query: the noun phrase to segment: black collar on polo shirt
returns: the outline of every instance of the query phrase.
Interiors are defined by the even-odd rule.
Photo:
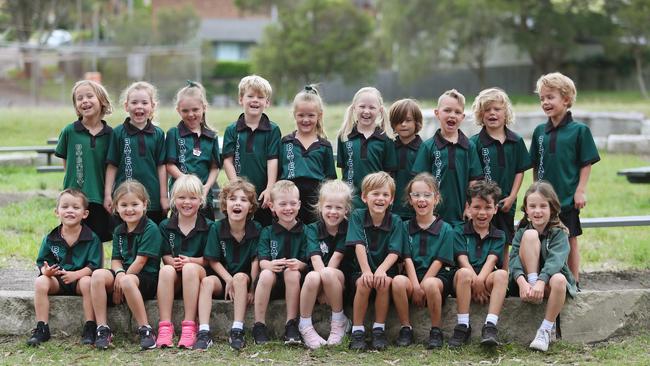
[[[273,232],[277,234],[284,232],[297,233],[302,233],[303,231],[303,226],[302,222],[298,219],[296,219],[296,223],[292,228],[288,230],[277,221],[276,221],[272,224],[273,226]]]
[[[125,127],[126,132],[130,135],[135,135],[140,133],[144,133],[151,134],[155,133],[155,128],[152,123],[151,120],[147,120],[147,121],[144,128],[140,130],[130,122],[130,117],[127,117],[123,123]]]
[[[421,137],[417,134],[414,139],[405,145],[398,136],[395,139],[395,144],[397,148],[406,147],[412,150],[413,150],[417,151],[421,145],[422,141]]]
[[[499,141],[488,134],[487,130],[484,126],[479,133],[479,137],[481,142],[484,146],[488,146]],[[518,142],[518,136],[512,131],[506,127],[504,127],[505,131],[505,139],[504,143],[507,142]]]
[[[331,236],[327,230],[327,229],[324,222],[320,220],[318,222],[318,240],[322,240],[326,239]],[[336,236],[345,235],[347,234],[348,224],[348,222],[345,218],[338,226]]]
[[[101,121],[102,125],[102,129],[93,137],[98,137],[103,135],[108,134],[112,131],[111,127],[107,125],[106,121],[102,120]],[[89,130],[84,126],[81,120],[78,120],[73,123],[75,131],[80,132],[87,132],[90,134]]]
[[[296,137],[296,131],[294,130],[293,132],[283,137],[281,141],[283,143],[291,142],[300,146],[303,151],[310,151],[318,149],[322,146],[331,147],[331,143],[325,139],[320,138],[322,137],[317,137],[317,141],[313,142],[306,150],[304,146]]]
[[[244,236],[241,242],[244,242],[249,239],[254,239],[259,237],[259,231],[252,220],[246,220],[244,231],[245,231]],[[230,226],[229,222],[226,217],[222,222],[219,233],[219,238],[230,239],[237,241],[232,235]]]
[[[417,233],[421,231],[425,231],[432,235],[439,235],[443,224],[443,220],[438,216],[431,225],[427,229],[422,229],[417,222],[418,221],[414,218],[411,219],[409,225],[409,234],[412,235]]]
[[[256,130],[265,131],[271,131],[271,125],[270,121],[268,117],[264,112],[262,115]],[[236,123],[236,131],[240,132],[246,129],[253,130],[248,126],[246,125],[244,112],[239,117]]]
[[[192,135],[196,135],[196,133],[190,130],[183,121],[180,121],[177,127],[179,131],[179,135],[182,137],[186,137]],[[210,139],[214,139],[216,135],[214,131],[208,129],[204,126],[201,126],[201,137],[205,136],[206,137]]]
[[[469,139],[465,135],[459,128],[458,133],[458,142],[454,144],[443,137],[439,128],[434,135],[434,141],[438,149],[443,149],[447,145],[456,145],[466,150],[469,149]]]
[[[392,225],[392,214],[388,211],[385,212],[384,217],[380,226],[376,227],[373,223],[372,217],[371,216],[369,210],[367,210],[366,213],[364,223],[364,227],[367,228],[377,228],[382,230],[386,232],[390,232]]]
[[[388,137],[384,131],[379,127],[375,127],[374,131],[373,132],[368,138],[368,139],[375,138],[381,140],[386,140]],[[348,136],[348,139],[351,139],[355,137],[360,135],[364,137],[365,138],[364,134],[359,132],[356,125],[352,128],[352,130]]]
[[[503,232],[499,232],[499,231],[496,227],[491,224],[490,224],[489,228],[488,233],[485,238],[480,238],[480,235],[476,232],[474,228],[471,219],[464,224],[463,229],[463,233],[466,234],[470,235],[471,234],[479,236],[480,239],[495,238],[495,239],[502,238],[503,236]]]
[[[148,219],[146,215],[144,215],[138,223],[136,227],[132,232],[128,232],[128,227],[126,223],[123,223],[118,227],[117,234],[127,234],[125,235],[141,234],[143,233],[148,221]]]
[[[552,121],[549,117],[545,126],[545,133],[547,133],[551,132],[551,131],[567,125],[568,124],[573,121],[572,115],[570,111],[567,111],[564,117],[557,126],[554,126]]]
[[[47,237],[48,241],[57,242],[63,242],[67,244],[61,233],[63,224],[61,224],[55,228],[49,233]],[[92,236],[93,232],[87,225],[83,224],[78,238],[75,244],[83,241],[91,241],[93,237]]]
[[[195,235],[195,233],[209,230],[209,226],[208,226],[204,216],[198,212],[194,228],[189,232],[186,238],[189,238]],[[166,226],[169,229],[175,230],[177,232],[183,234],[179,226],[178,213],[174,212],[169,219]]]

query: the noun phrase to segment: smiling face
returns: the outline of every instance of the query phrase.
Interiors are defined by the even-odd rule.
[[[244,191],[240,189],[233,191],[227,198],[226,203],[226,208],[228,219],[235,222],[241,222],[246,220],[248,216],[251,207],[251,203],[248,197]]]
[[[408,112],[405,118],[402,122],[395,125],[394,129],[397,134],[402,140],[407,141],[411,140],[416,133],[416,124],[415,120],[412,115],[412,113]]]
[[[371,215],[384,215],[393,201],[393,196],[388,186],[389,185],[385,185],[369,191],[369,192],[362,194],[362,198],[363,202],[367,204],[369,211]]]
[[[135,89],[129,93],[128,97],[125,103],[125,110],[129,115],[132,123],[139,125],[143,125],[151,118],[154,108],[154,104],[150,95],[145,89]]]
[[[549,88],[549,87],[542,86],[539,91],[539,95],[541,106],[545,114],[555,123],[559,123],[567,112],[570,104],[570,99],[567,97],[563,97],[558,89]]]
[[[201,197],[189,192],[184,192],[180,191],[182,192],[178,192],[174,198],[174,203],[176,211],[179,215],[188,218],[192,217],[196,217],[201,205]]]
[[[201,123],[205,112],[205,106],[202,101],[200,97],[188,97],[181,98],[178,103],[176,109],[187,128],[195,132],[199,131],[201,127]]]
[[[253,90],[252,88],[248,88],[239,99],[239,103],[243,108],[245,116],[253,118],[260,117],[264,111],[269,105],[269,100],[262,92]]]
[[[322,112],[317,104],[313,102],[304,101],[296,104],[294,111],[294,116],[296,123],[297,130],[302,134],[309,135],[315,133],[317,124],[322,117]]]
[[[89,211],[84,206],[84,202],[82,197],[76,197],[70,194],[63,194],[59,199],[58,205],[55,210],[56,215],[64,226],[75,226],[80,224],[83,219],[87,218]]]
[[[526,197],[526,204],[525,208],[528,219],[532,224],[535,229],[539,231],[543,231],[550,220],[551,212],[551,208],[548,200],[544,198],[541,194],[537,192],[533,192]]]
[[[465,116],[462,104],[455,98],[448,96],[444,96],[440,101],[437,109],[433,110],[440,123],[443,134],[447,136],[452,136],[456,134]]]
[[[503,103],[499,102],[493,102],[485,106],[483,113],[482,121],[485,127],[489,130],[500,130],[504,128],[506,121],[506,109]]]
[[[409,203],[413,208],[417,216],[423,217],[432,216],[439,199],[435,194],[433,190],[429,185],[422,181],[414,181],[411,186],[411,189],[409,193]]]
[[[76,89],[74,94],[75,98],[75,108],[78,114],[83,119],[95,118],[99,116],[101,112],[101,104],[97,96],[93,90],[89,85],[81,85]]]
[[[492,218],[496,213],[498,208],[492,197],[488,197],[487,200],[480,197],[473,197],[467,207],[468,213],[472,220],[473,225],[475,230],[488,230]]]
[[[380,113],[381,104],[376,96],[369,92],[366,92],[359,95],[355,104],[354,105],[354,115],[359,129],[366,131],[374,129],[375,127],[376,120]]]
[[[143,201],[135,194],[130,192],[125,194],[121,197],[117,203],[117,211],[121,219],[126,223],[129,228],[134,228],[144,215],[146,211],[146,206],[147,202]]]
[[[325,198],[319,203],[321,215],[324,222],[328,228],[337,228],[340,223],[344,220],[347,214],[346,197],[344,194],[332,194]]]
[[[272,195],[272,200],[269,206],[271,210],[277,217],[279,223],[288,226],[293,225],[298,214],[301,204],[299,196],[298,188],[287,191],[283,191],[277,192]]]

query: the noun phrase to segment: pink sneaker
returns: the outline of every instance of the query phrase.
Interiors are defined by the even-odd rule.
[[[173,343],[174,329],[173,323],[166,321],[160,321],[158,327],[158,336],[156,340],[156,345],[158,348],[173,347]]]
[[[330,334],[327,341],[327,345],[336,345],[340,344],[343,338],[350,328],[350,322],[348,318],[344,318],[346,319],[339,321],[331,320],[331,329]]]
[[[196,340],[196,336],[197,334],[196,329],[197,329],[194,321],[182,321],[182,326],[180,339],[178,343],[178,348],[183,348],[192,349]]]
[[[308,348],[313,350],[318,348],[328,343],[316,332],[316,331],[312,325],[304,329],[300,329],[300,333],[303,339],[304,343]]]

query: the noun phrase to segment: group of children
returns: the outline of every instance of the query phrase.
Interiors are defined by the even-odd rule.
[[[81,342],[105,349],[111,345],[112,333],[108,326],[107,307],[125,301],[135,317],[142,349],[173,346],[175,331],[172,321],[172,299],[182,294],[184,309],[178,348],[206,349],[211,346],[210,315],[214,297],[234,301],[234,315],[228,343],[237,350],[245,346],[244,321],[247,305],[254,305],[253,339],[258,345],[270,341],[265,318],[270,299],[286,299],[285,344],[303,343],[311,349],[339,344],[350,329],[350,349],[386,349],[385,323],[392,298],[401,326],[396,344],[404,347],[415,341],[409,318],[409,303],[427,308],[432,322],[426,347],[442,347],[441,308],[447,295],[457,297],[458,322],[447,345],[454,348],[470,342],[469,308],[472,300],[490,306],[481,331],[481,344],[497,346],[497,324],[506,293],[536,304],[549,297],[544,319],[530,347],[546,352],[567,293],[575,296],[579,264],[577,240],[580,230],[579,211],[586,204],[585,191],[591,165],[600,159],[587,126],[572,120],[569,110],[577,95],[573,81],[558,72],[542,76],[535,87],[548,121],[535,129],[530,154],[521,137],[506,127],[515,121],[508,96],[499,88],[484,89],[473,102],[474,116],[482,131],[469,139],[459,128],[464,118],[465,97],[456,90],[444,92],[434,112],[441,125],[433,137],[423,142],[418,133],[424,124],[420,108],[413,99],[398,100],[386,113],[380,92],[370,86],[357,91],[339,129],[336,165],[341,168],[341,180],[337,180],[332,146],[323,130],[323,103],[315,86],[309,85],[293,99],[296,130],[282,138],[278,126],[263,113],[271,100],[271,84],[257,75],[245,77],[239,84],[239,100],[244,112],[225,131],[221,152],[216,134],[206,122],[207,101],[201,84],[190,82],[176,94],[176,108],[182,120],[165,135],[152,121],[157,100],[155,87],[145,82],[134,83],[124,91],[122,99],[129,118],[113,130],[101,119],[112,110],[105,88],[91,81],[79,81],[73,89],[73,102],[79,119],[62,130],[56,152],[66,164],[65,190],[59,195],[55,212],[62,223],[44,238],[37,261],[41,274],[36,281],[35,304],[37,325],[27,343],[36,345],[49,339],[48,294],[82,294],[85,323]],[[331,306],[331,330],[327,340],[316,332],[311,317],[316,302]],[[515,233],[514,215],[524,172],[533,166],[536,180],[524,195],[523,217]],[[228,178],[218,201],[225,218],[214,222],[211,189],[222,166]],[[156,333],[149,324],[143,301],[157,296],[160,319]],[[101,243],[113,237],[111,269],[102,269]],[[375,317],[368,345],[364,321],[370,300],[374,301]],[[345,302],[352,303],[352,321],[343,312]]]

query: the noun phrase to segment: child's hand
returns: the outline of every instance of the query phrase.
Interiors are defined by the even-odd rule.
[[[232,283],[233,281],[231,277],[230,280],[226,281],[225,286],[224,292],[225,296],[224,299],[227,300],[234,300],[234,287]]]
[[[382,289],[387,287],[388,283],[386,272],[379,269],[375,271],[373,281],[375,290],[376,289]]]
[[[173,257],[172,260],[173,260],[172,265],[177,272],[183,271],[182,270],[182,268],[184,264],[182,260],[179,255],[179,257]]]
[[[77,280],[78,280],[79,276],[77,275],[77,271],[73,271],[69,272],[63,269],[62,269],[58,271],[57,275],[60,275],[62,280],[64,284],[70,284]]]
[[[247,304],[249,305],[253,305],[254,303],[254,292],[250,291],[247,295]]]
[[[270,189],[268,188],[266,189],[260,193],[258,200],[262,202],[263,203],[259,206],[262,208],[268,208],[268,204],[270,199]]]
[[[583,192],[585,191],[577,190],[576,189],[576,193],[574,195],[574,207],[577,209],[581,209],[585,207],[587,202],[586,201],[586,194]]]
[[[532,288],[528,282],[523,283],[525,284],[519,284],[518,282],[519,291],[519,295],[522,301],[527,302],[531,302],[531,299],[529,299],[529,293]]]
[[[472,290],[472,299],[477,302],[481,304],[486,304],[489,299],[489,294],[485,286],[485,281],[481,278],[479,276],[475,276],[472,280],[471,286]]]
[[[284,271],[284,270],[286,267],[286,261],[283,257],[282,259],[278,259],[274,260],[271,261],[271,271],[277,273]]]
[[[286,269],[299,271],[301,269],[303,262],[297,259],[294,258],[286,260],[285,266],[286,264]]]
[[[529,291],[529,296],[532,302],[536,304],[538,304],[542,303],[544,295],[544,292],[546,284],[542,281],[538,280],[535,284]]]
[[[161,196],[160,199],[161,210],[164,216],[165,214],[165,217],[170,208],[169,200],[167,196]]]
[[[508,196],[498,202],[498,204],[500,207],[499,211],[500,210],[502,212],[509,212],[513,204],[516,197],[514,198],[510,198],[512,197]]]
[[[41,273],[46,276],[48,277],[52,277],[56,276],[56,274],[60,269],[60,267],[56,264],[52,265],[54,266],[49,266],[48,262],[44,260],[44,264],[41,269]]]
[[[426,296],[424,292],[424,291],[418,283],[413,289],[412,296],[412,300],[415,305],[420,308],[424,307],[426,304]]]
[[[106,195],[104,199],[103,205],[107,212],[111,213],[112,211],[112,199],[110,195]]]
[[[113,298],[113,303],[116,304],[121,304],[123,301],[123,294],[121,284],[121,280],[127,275],[123,272],[121,272],[116,275],[114,282],[114,287],[112,296]]]
[[[373,288],[374,286],[374,276],[372,272],[363,272],[361,276],[362,282],[365,286],[369,288]]]

